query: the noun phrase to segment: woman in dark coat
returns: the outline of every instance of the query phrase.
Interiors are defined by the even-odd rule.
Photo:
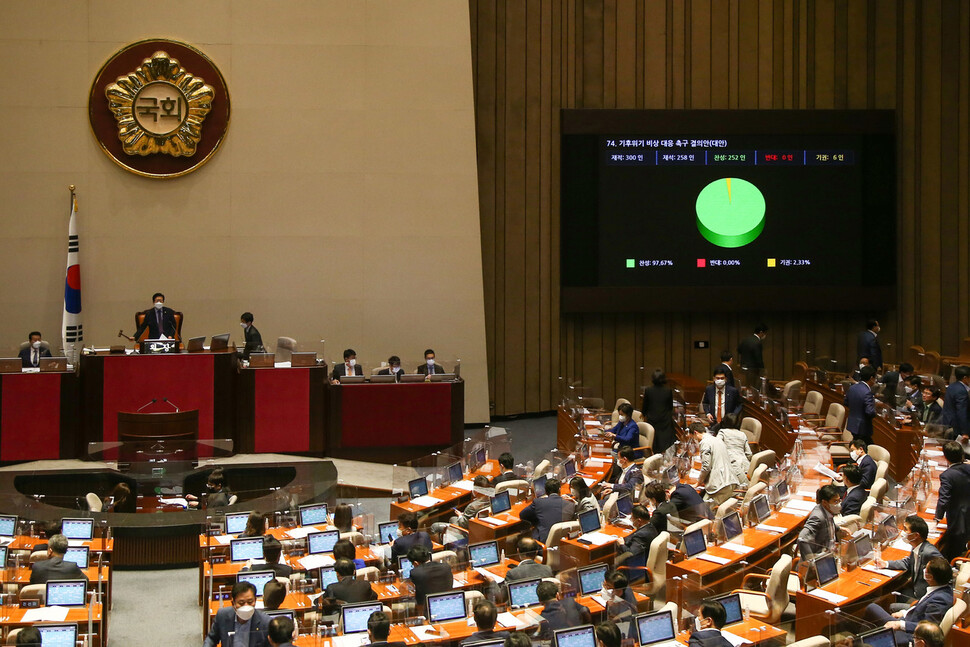
[[[662,453],[675,443],[676,437],[673,425],[673,392],[667,384],[667,380],[664,372],[659,368],[653,372],[652,380],[653,385],[644,390],[642,406],[641,410],[647,422],[654,427],[655,433],[653,444],[653,453]]]

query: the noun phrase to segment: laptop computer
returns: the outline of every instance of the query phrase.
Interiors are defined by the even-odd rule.
[[[39,358],[39,366],[40,372],[66,372],[67,368],[67,358],[62,356],[56,357],[45,357]]]
[[[577,573],[580,595],[591,595],[597,593],[602,589],[608,569],[607,564],[597,564],[586,567],[577,569]]]
[[[509,491],[505,490],[490,498],[490,514],[493,516],[507,511],[511,509],[511,503]]]
[[[598,531],[601,527],[598,510],[594,508],[595,509],[588,510],[579,514],[578,518],[581,528],[582,534],[586,534]]]
[[[585,625],[577,627],[558,630],[554,631],[554,642],[557,647],[597,647],[597,642],[595,635],[593,625]]]
[[[669,610],[650,613],[640,614],[635,617],[638,640],[641,647],[675,647],[680,644],[675,639],[675,630],[672,612]]]
[[[424,477],[419,477],[409,481],[408,486],[409,495],[411,500],[428,495],[429,490],[428,489],[427,479]]]
[[[62,533],[66,538],[70,540],[89,541],[93,539],[94,525],[94,520],[91,518],[62,518]]]
[[[566,478],[570,478],[576,474],[576,464],[574,458],[568,458],[563,464],[563,470]]]
[[[228,344],[230,336],[230,333],[222,333],[224,334],[215,335],[211,338],[210,347],[210,351],[219,351],[228,349]]]
[[[498,548],[497,541],[494,540],[485,542],[473,544],[468,547],[469,559],[471,567],[486,567],[500,563],[500,554]]]
[[[302,505],[298,506],[298,520],[300,526],[306,526],[329,523],[328,512],[328,505],[325,503]]]
[[[342,384],[362,384],[367,381],[367,377],[363,375],[344,375],[337,380]]]
[[[537,498],[546,495],[545,486],[548,477],[547,475],[543,475],[533,479],[532,484],[534,492],[534,496]]]
[[[418,383],[426,381],[426,376],[423,374],[415,374],[403,373],[400,377],[400,383]]]
[[[263,610],[263,614],[271,619],[277,617],[286,617],[295,623],[296,622],[295,611],[287,609],[278,609],[274,610]]]
[[[207,336],[201,336],[199,337],[192,337],[187,340],[186,347],[187,352],[202,352],[204,349],[204,344]]]
[[[679,468],[676,463],[667,468],[664,474],[665,480],[671,484],[675,484],[679,482]]]
[[[46,584],[46,606],[65,606],[69,607],[84,606],[86,603],[85,596],[85,592],[88,582],[85,578],[84,580],[49,580]]]
[[[466,613],[465,606],[465,599],[463,591],[454,591],[445,593],[431,594],[426,596],[426,608],[429,623],[438,623],[465,618]]]
[[[74,562],[79,568],[84,569],[88,568],[89,562],[90,548],[87,546],[77,546],[75,547],[68,547],[63,558],[63,562]],[[4,558],[6,549],[4,548]]]
[[[0,537],[13,537],[16,533],[18,521],[18,516],[14,515],[0,515]]]
[[[723,535],[725,541],[729,541],[743,534],[743,526],[739,512],[735,511],[720,519],[720,523]]]
[[[390,544],[398,537],[399,529],[399,523],[396,521],[390,521],[377,524],[378,528],[379,544]]]
[[[250,368],[275,367],[275,353],[251,353],[249,359],[249,364]]]
[[[429,377],[431,382],[453,382],[457,378],[456,374],[452,373],[445,373],[441,374],[433,374]]]
[[[274,571],[271,570],[267,571],[244,571],[237,574],[236,582],[250,582],[256,587],[256,597],[261,598],[263,594],[263,589],[266,583],[274,579],[276,575]]]
[[[740,593],[730,593],[725,595],[715,596],[709,600],[716,601],[722,604],[726,614],[725,625],[730,625],[743,621],[743,611],[741,606]]]
[[[633,503],[631,498],[628,493],[624,493],[622,496],[618,497],[615,503],[618,515],[625,517],[630,517],[632,514]]]
[[[825,554],[813,560],[813,564],[817,578],[817,586],[821,587],[837,579],[839,575],[835,556],[831,554]]]
[[[397,380],[396,375],[392,374],[373,374],[367,379],[371,383],[395,383]]]
[[[8,551],[6,546],[2,546],[0,549],[0,568],[5,568],[7,564]]]
[[[23,367],[22,360],[18,357],[13,358],[0,358],[0,373],[21,373]]]
[[[874,552],[871,538],[867,532],[862,532],[852,537],[850,544],[853,554],[851,558],[855,566],[863,566],[874,558]]]
[[[323,566],[319,568],[319,585],[321,590],[325,590],[327,586],[338,581],[339,578],[335,570],[335,566]]]
[[[699,529],[683,534],[683,541],[684,551],[687,558],[693,557],[706,551],[707,545],[704,533],[704,529]]]
[[[341,607],[341,622],[342,632],[344,635],[367,632],[367,621],[371,614],[382,609],[382,602],[366,602],[362,603],[346,604]]]
[[[244,532],[248,523],[248,519],[252,511],[247,512],[233,513],[227,513],[225,516],[225,533],[232,535],[240,534]]]
[[[540,578],[534,578],[532,579],[520,580],[507,583],[509,605],[513,608],[523,608],[540,604],[537,594],[537,588],[542,579]]]
[[[888,514],[881,519],[875,529],[874,540],[879,543],[884,543],[892,541],[898,536],[899,532],[897,521],[895,514]]]
[[[230,562],[239,562],[251,560],[259,560],[263,559],[263,537],[254,537],[252,538],[239,538],[230,540]]]
[[[307,551],[310,555],[326,553],[332,552],[334,546],[339,539],[339,530],[329,530],[321,532],[312,532],[307,535]]]
[[[316,365],[316,352],[311,351],[309,352],[299,352],[295,351],[291,353],[291,367],[312,367]]]
[[[41,643],[41,647],[76,647],[78,639],[78,625],[75,623],[67,624],[37,624],[33,626],[40,632]]]
[[[447,466],[444,471],[444,484],[449,485],[463,480],[463,473],[461,461],[458,461]]]
[[[771,513],[770,507],[767,496],[763,494],[759,494],[750,501],[749,514],[753,516],[757,523],[762,523],[770,517]]]
[[[401,580],[409,579],[413,564],[407,556],[398,556],[398,572]]]
[[[895,639],[893,630],[886,628],[880,628],[878,629],[863,633],[858,636],[858,643],[866,647],[895,647]]]

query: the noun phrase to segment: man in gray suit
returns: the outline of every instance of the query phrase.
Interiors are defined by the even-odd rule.
[[[908,575],[909,581],[907,585],[899,590],[903,597],[903,601],[891,605],[890,611],[894,612],[908,608],[911,602],[922,598],[927,589],[927,584],[923,576],[924,566],[934,557],[942,557],[941,553],[934,545],[927,541],[928,533],[928,526],[925,520],[916,515],[910,515],[903,522],[903,538],[912,548],[911,553],[901,560],[892,560],[888,562],[881,560],[875,560],[878,567],[904,571]]]
[[[240,644],[244,647],[268,647],[268,626],[270,618],[255,608],[256,602],[256,587],[250,582],[237,582],[232,589],[232,606],[219,608],[202,647],[236,647]]]
[[[819,554],[829,551],[836,542],[838,530],[833,517],[841,512],[841,498],[839,490],[835,485],[827,484],[817,490],[817,505],[811,512],[798,536],[798,547],[803,561],[810,561]]]
[[[69,543],[67,538],[61,534],[55,534],[48,541],[47,549],[48,559],[36,562],[31,566],[30,584],[43,584],[50,580],[64,580],[87,579],[83,572],[76,563],[64,560]]]
[[[546,565],[537,563],[535,559],[538,554],[540,548],[538,542],[532,538],[527,536],[522,536],[517,543],[517,551],[521,560],[518,565],[508,570],[506,576],[506,581],[513,581],[532,578],[549,578],[553,577],[552,569]]]

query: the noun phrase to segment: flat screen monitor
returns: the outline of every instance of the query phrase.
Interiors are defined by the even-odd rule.
[[[263,537],[256,537],[254,538],[244,538],[232,539],[230,542],[230,561],[235,562],[263,559]]]
[[[578,569],[577,571],[580,593],[582,595],[591,595],[601,590],[603,587],[608,568],[607,564],[598,564]]]
[[[639,642],[641,647],[673,640],[675,635],[672,613],[669,610],[650,613],[642,614],[636,616],[636,626]]]
[[[308,526],[328,523],[328,505],[325,503],[317,503],[319,504],[304,505],[298,506],[299,522],[301,526]]]
[[[324,566],[319,569],[320,590],[325,590],[327,586],[338,581],[338,577],[334,566]]]
[[[788,499],[790,495],[788,484],[787,480],[780,480],[775,486],[777,497],[779,501],[783,501]]]
[[[46,584],[46,606],[85,606],[85,591],[88,580],[49,580]]]
[[[591,451],[589,445],[586,443],[581,443],[579,446],[579,453],[583,463],[590,458]]]
[[[583,534],[598,531],[601,527],[598,510],[594,508],[595,509],[588,510],[579,514],[578,520]]]
[[[500,557],[497,543],[495,540],[470,545],[468,548],[470,562],[472,567],[481,567],[490,566],[499,563]]]
[[[665,475],[665,480],[672,484],[679,483],[679,469],[676,463],[667,468]]]
[[[490,513],[493,515],[499,514],[508,511],[511,507],[511,501],[508,489],[501,492],[490,498]]]
[[[263,593],[263,589],[266,583],[274,579],[276,575],[274,571],[271,570],[267,571],[242,571],[237,574],[237,582],[249,582],[253,584],[256,590],[256,594],[257,598],[261,598]]]
[[[833,581],[838,578],[838,570],[836,561],[834,555],[827,554],[814,559],[814,564],[819,587],[823,586]]]
[[[0,548],[0,568],[6,567],[8,554],[6,545]]]
[[[398,556],[398,570],[400,579],[408,579],[410,575],[413,565],[410,559],[406,556]]]
[[[576,472],[576,468],[575,459],[569,458],[563,463],[563,467],[566,478],[572,477]]]
[[[508,587],[509,603],[514,608],[522,608],[539,604],[539,600],[537,594],[537,588],[542,579],[538,578],[509,582]]]
[[[726,617],[725,624],[734,624],[742,621],[743,615],[739,593],[731,593],[726,595],[718,596],[711,599],[714,601],[720,602],[724,608],[726,613]]]
[[[371,614],[382,610],[382,602],[366,602],[364,603],[346,604],[341,607],[341,623],[343,634],[361,633],[367,631],[367,621]]]
[[[729,541],[741,535],[743,531],[743,527],[739,513],[735,511],[722,518],[721,523],[725,540]]]
[[[616,509],[619,514],[625,517],[628,517],[632,515],[633,504],[631,498],[628,493],[626,493],[616,499]]]
[[[445,471],[446,479],[449,484],[461,481],[463,480],[463,471],[461,462],[459,461],[448,466]]]
[[[444,622],[452,620],[460,619],[465,617],[465,600],[463,591],[451,592],[427,595],[426,600],[426,607],[428,615],[428,620],[432,623]]]
[[[287,609],[278,609],[274,610],[264,610],[263,614],[270,618],[283,617],[289,618],[292,622],[296,623],[295,611]]]
[[[487,450],[485,447],[481,447],[475,451],[475,459],[479,466],[483,465],[487,460]]]
[[[93,539],[94,522],[93,518],[62,518],[62,533],[67,539],[82,540],[89,540]]]
[[[763,494],[759,494],[751,502],[751,508],[754,512],[754,515],[757,520],[757,523],[762,523],[771,516],[771,511],[767,496]]]
[[[41,647],[75,647],[78,639],[78,626],[75,622],[68,624],[41,624],[33,625],[39,630],[41,641]]]
[[[852,542],[854,549],[857,564],[863,564],[870,560],[874,555],[873,547],[871,539],[869,535],[864,532],[852,538]]]
[[[75,547],[68,547],[62,561],[69,562],[73,562],[78,565],[79,568],[84,569],[88,568],[90,548],[87,546],[79,546]],[[5,559],[5,547],[3,555]]]
[[[703,529],[697,529],[683,535],[683,542],[686,556],[689,558],[704,552],[706,549],[706,540]]]
[[[410,498],[414,499],[428,494],[428,488],[427,479],[424,477],[420,477],[409,481],[408,486]]]
[[[391,521],[378,524],[379,544],[385,544],[392,543],[397,538],[399,531],[399,525],[397,521]]]
[[[307,536],[308,553],[312,555],[332,552],[334,546],[339,539],[339,530],[330,530],[326,531],[309,533]]]
[[[556,647],[597,647],[597,642],[595,636],[593,625],[586,625],[578,627],[558,630],[554,632],[555,643]]]
[[[547,475],[543,475],[534,479],[532,483],[534,492],[534,496],[537,498],[540,497],[545,496],[546,492],[545,490],[545,486],[547,479]]]
[[[249,516],[252,512],[243,512],[239,513],[227,513],[225,516],[225,534],[237,535],[243,533],[246,528]]]
[[[896,647],[893,629],[884,628],[880,628],[872,631],[860,634],[857,641],[864,647]]]
[[[18,517],[14,515],[0,515],[0,536],[11,537],[15,535],[17,527]]]
[[[874,539],[878,542],[888,542],[893,540],[898,536],[899,532],[896,518],[894,514],[887,514],[879,523],[876,529]]]

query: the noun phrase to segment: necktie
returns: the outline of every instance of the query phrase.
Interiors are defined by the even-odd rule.
[[[721,422],[722,418],[723,410],[722,390],[718,390],[717,397],[717,413],[716,418],[717,422]]]
[[[38,359],[39,352],[37,349],[33,349],[32,352],[32,365],[36,368],[39,364],[39,357]]]
[[[161,337],[164,333],[162,326],[162,312],[163,311],[159,310],[155,313],[157,314],[158,332],[158,336]]]

